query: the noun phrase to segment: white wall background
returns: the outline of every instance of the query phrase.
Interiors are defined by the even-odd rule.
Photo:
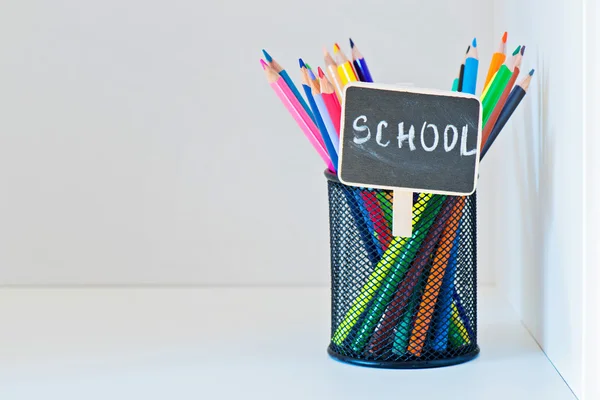
[[[584,131],[583,31],[584,23],[583,0],[528,0],[495,1],[494,30],[509,30],[513,44],[517,40],[527,44],[526,67],[536,67],[536,73],[528,95],[497,142],[488,162],[481,169],[481,182],[494,182],[497,195],[491,198],[487,218],[490,224],[490,236],[497,245],[489,248],[498,283],[504,288],[529,329],[578,397],[582,392],[582,361],[584,244],[583,240],[584,216]]]
[[[584,224],[585,228],[584,273],[583,281],[584,287],[584,300],[583,359],[583,400],[591,400],[600,398],[600,348],[599,344],[600,332],[600,292],[597,287],[600,280],[600,270],[597,265],[600,258],[600,209],[597,202],[600,197],[600,158],[596,155],[600,145],[599,125],[600,127],[600,80],[598,73],[600,66],[600,29],[596,26],[600,18],[600,7],[595,0],[586,0],[584,4],[585,32],[584,62],[585,122],[584,132],[585,170],[584,178],[585,188],[585,214]]]
[[[475,0],[419,0],[352,2],[338,0],[291,2],[264,0],[231,2],[178,0],[171,1],[109,0],[103,2],[6,0],[0,14],[0,192],[0,284],[325,284],[329,281],[326,194],[322,163],[267,85],[257,59],[264,46],[297,78],[297,56],[314,65],[321,63],[321,47],[339,41],[347,51],[347,38],[350,34],[369,60],[374,77],[381,82],[412,82],[418,86],[449,88],[472,36],[478,37],[482,69],[486,68],[503,26],[492,31],[492,3]],[[562,192],[561,205],[545,200],[545,207],[557,211],[575,197],[579,182],[570,179],[568,171],[547,171],[543,179],[559,179],[545,191]],[[480,282],[489,283],[493,280],[486,239],[487,221],[481,220]],[[496,190],[482,187],[480,205],[485,203]],[[556,157],[576,156],[567,148],[567,153],[549,152]],[[509,165],[512,177],[523,164]],[[552,222],[567,227],[563,216]],[[559,245],[557,232],[548,244]],[[560,141],[558,130],[548,140]],[[521,36],[533,45],[538,38]],[[578,238],[570,238],[567,245],[574,246]],[[519,174],[519,179],[532,178],[529,174]]]

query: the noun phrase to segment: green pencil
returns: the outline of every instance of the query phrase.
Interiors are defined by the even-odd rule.
[[[459,79],[457,78],[455,78],[452,85],[452,89],[450,90],[454,91],[454,92],[458,90]]]
[[[482,126],[485,126],[510,79],[513,73],[514,65],[514,57],[509,58],[499,69],[486,92],[482,95],[482,107],[483,111],[482,122]],[[520,47],[519,45],[513,54],[513,56],[519,53],[521,45]]]

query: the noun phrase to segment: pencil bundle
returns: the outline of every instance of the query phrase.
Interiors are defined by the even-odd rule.
[[[474,199],[467,197],[436,195],[425,193],[415,194],[413,205],[413,233],[411,237],[394,237],[391,230],[393,201],[390,191],[344,187],[343,201],[359,237],[361,261],[365,266],[362,276],[353,276],[348,287],[351,292],[347,301],[338,301],[343,309],[332,331],[332,345],[348,350],[350,355],[374,359],[418,359],[430,354],[450,354],[476,343],[474,313],[467,310],[463,303],[474,299],[465,297],[463,283],[457,276],[457,272],[468,257],[474,257],[474,249],[468,254],[462,249],[467,241],[473,247],[472,241],[465,238],[475,227]],[[260,60],[268,81],[333,175],[337,174],[343,88],[351,81],[374,82],[365,58],[350,38],[351,60],[336,42],[331,53],[324,48],[324,68],[318,67],[314,70],[300,58],[299,65],[303,96],[284,69],[264,49],[265,60]],[[533,69],[517,84],[526,46],[518,46],[510,57],[506,55],[507,33],[504,33],[490,63],[481,95],[483,128],[480,158],[484,157],[526,94],[533,75]],[[477,39],[472,39],[452,86],[453,91],[476,94],[479,65]]]

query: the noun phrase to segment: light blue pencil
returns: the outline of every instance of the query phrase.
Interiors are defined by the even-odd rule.
[[[474,38],[469,50],[465,61],[464,76],[463,80],[462,89],[463,93],[475,94],[476,92],[477,78],[479,62],[478,58],[477,43],[476,38]]]

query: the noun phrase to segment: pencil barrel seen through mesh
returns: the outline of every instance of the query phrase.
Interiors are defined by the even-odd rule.
[[[332,317],[330,355],[347,361],[382,367],[409,368],[455,364],[477,354],[476,265],[476,195],[464,197],[423,194],[415,194],[413,206],[413,236],[405,238],[391,236],[392,210],[393,197],[390,191],[350,187],[329,176],[328,187],[330,214],[331,265],[332,287]]]

